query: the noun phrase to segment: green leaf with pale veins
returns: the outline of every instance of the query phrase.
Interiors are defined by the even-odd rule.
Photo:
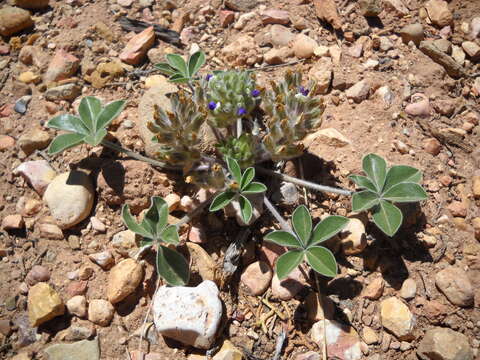
[[[373,192],[377,192],[377,190],[375,186],[372,182],[371,180],[364,176],[358,175],[350,175],[348,178],[354,182],[359,188],[367,189],[373,191]]]
[[[341,216],[329,216],[316,225],[314,229],[308,245],[309,247],[320,243],[331,238],[341,231],[348,223],[349,219],[345,217]]]
[[[235,159],[230,157],[226,157],[227,166],[230,173],[234,178],[234,179],[239,185],[240,186],[242,178],[242,175],[240,167],[238,163]]]
[[[276,266],[276,271],[279,281],[285,279],[302,261],[304,257],[304,250],[291,250],[282,255],[277,259]]]
[[[171,76],[178,72],[167,63],[159,63],[154,66],[160,71],[168,76]]]
[[[253,208],[251,203],[249,199],[244,196],[240,195],[239,199],[239,203],[242,217],[243,221],[247,224],[249,223],[252,217],[253,212]]]
[[[427,195],[425,191],[418,183],[400,183],[392,187],[382,195],[383,199],[399,203],[411,202],[415,202],[422,201],[427,199]]]
[[[174,225],[168,225],[161,233],[160,237],[161,241],[168,243],[177,245],[180,241],[177,227]]]
[[[50,144],[47,152],[51,155],[55,154],[67,149],[75,146],[84,142],[85,135],[74,133],[70,133],[66,134],[63,134],[56,137]]]
[[[252,167],[250,167],[246,169],[241,177],[240,188],[242,190],[244,190],[252,181],[255,175],[255,169]]]
[[[294,235],[289,232],[281,230],[277,230],[279,231],[274,231],[269,233],[265,236],[264,237],[265,240],[275,243],[281,246],[285,246],[289,247],[300,248],[302,247],[302,245],[298,239]]]
[[[336,260],[332,252],[324,247],[317,246],[313,246],[306,250],[306,257],[307,261],[312,268],[318,273],[324,276],[329,277],[335,277],[337,274],[338,268]]]
[[[379,196],[373,192],[368,190],[364,190],[356,193],[353,193],[352,198],[352,211],[358,212],[369,209],[374,206],[378,204],[379,200]]]
[[[247,194],[252,194],[265,192],[267,189],[267,188],[264,184],[257,182],[252,182],[242,190],[242,193]]]
[[[155,235],[148,231],[142,226],[136,222],[136,221],[130,212],[128,205],[125,204],[122,208],[122,218],[128,229],[139,235],[144,236],[142,237],[153,239]]]
[[[168,64],[173,68],[177,70],[186,78],[188,78],[188,72],[187,65],[182,56],[181,56],[177,54],[167,54],[166,57]]]
[[[80,116],[85,126],[92,132],[97,129],[96,124],[96,120],[102,109],[101,102],[98,98],[91,96],[86,97],[82,98],[78,110]]]
[[[178,286],[183,286],[188,284],[190,274],[189,273],[189,266],[185,258],[180,254],[176,251],[162,245],[158,246],[156,261],[158,275],[164,279],[169,285]]]
[[[400,165],[396,165],[398,166],[393,166],[388,170],[387,175],[386,182],[384,188],[384,192],[396,185],[403,182],[407,182],[420,183],[422,179],[422,173],[418,169],[408,166]]]
[[[230,203],[234,198],[236,194],[237,193],[235,193],[231,191],[226,191],[217,195],[213,200],[209,208],[210,212],[218,211],[218,210],[222,209]]]
[[[123,110],[126,102],[122,100],[118,100],[110,103],[104,107],[98,116],[96,123],[96,130],[98,131],[104,128],[107,129],[109,124],[117,117],[118,117]]]
[[[50,128],[72,132],[85,135],[89,135],[89,130],[84,124],[80,118],[69,114],[62,114],[51,119],[47,122],[46,126]]]
[[[299,205],[295,210],[292,216],[292,222],[295,232],[298,236],[304,246],[306,246],[310,238],[311,233],[312,229],[312,220],[310,214],[308,210],[305,205]]]
[[[389,202],[384,200],[381,200],[380,204],[376,206],[373,210],[372,216],[375,224],[387,235],[391,237],[397,232],[400,227],[403,220],[403,216],[401,210],[397,207]]]
[[[87,136],[85,136],[84,141],[88,144],[92,146],[96,146],[99,145],[107,134],[107,130],[106,129],[102,129],[100,130]]]
[[[189,77],[192,78],[204,64],[206,60],[206,59],[205,55],[203,51],[198,51],[191,55],[188,61],[188,67]]]
[[[362,162],[364,171],[375,186],[377,192],[381,192],[384,186],[386,177],[387,167],[386,161],[381,157],[375,154],[369,154],[364,157]]]

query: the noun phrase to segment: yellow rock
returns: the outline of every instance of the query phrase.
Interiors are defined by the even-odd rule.
[[[241,351],[234,345],[229,340],[225,340],[219,352],[214,356],[212,360],[241,360],[243,359],[243,355]]]
[[[26,71],[28,72],[24,72],[19,75],[18,80],[22,82],[27,84],[32,83],[38,83],[40,80],[40,76],[35,74],[31,71]]]
[[[63,315],[65,311],[65,307],[61,299],[56,291],[51,286],[44,282],[40,282],[30,288],[28,295],[28,311],[30,322],[32,327],[36,327],[58,316]]]

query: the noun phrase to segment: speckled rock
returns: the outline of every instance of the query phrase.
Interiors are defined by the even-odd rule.
[[[428,330],[419,344],[417,350],[417,354],[421,360],[471,360],[474,358],[472,349],[469,344],[468,338],[464,335],[448,328],[437,327]]]
[[[28,311],[31,327],[36,327],[56,317],[64,314],[65,308],[63,302],[58,294],[51,286],[44,282],[40,282],[30,288],[28,295]]]
[[[162,335],[176,340],[188,345],[203,349],[209,349],[214,342],[216,333],[220,324],[220,320],[222,315],[222,304],[218,296],[219,291],[216,285],[211,281],[205,281],[196,287],[173,287],[163,286],[159,288],[153,300],[153,315],[156,328]]]

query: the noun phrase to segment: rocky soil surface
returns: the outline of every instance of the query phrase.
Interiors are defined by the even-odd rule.
[[[480,6],[478,0],[192,0],[65,0],[11,0],[0,3],[0,338],[0,358],[20,360],[35,359],[170,359],[187,360],[268,359],[319,360],[326,333],[328,358],[346,360],[371,359],[474,360],[480,355]],[[178,175],[163,173],[149,165],[102,148],[83,145],[51,157],[44,152],[56,133],[44,125],[53,115],[76,112],[81,97],[94,94],[106,102],[126,98],[127,108],[110,126],[109,137],[129,149],[148,154],[154,152],[145,125],[154,102],[165,104],[165,95],[176,89],[152,67],[170,53],[189,54],[204,49],[208,59],[203,74],[226,68],[252,69],[260,86],[280,78],[288,70],[299,71],[318,82],[318,91],[327,105],[322,128],[305,140],[306,155],[285,165],[285,173],[325,184],[354,189],[346,176],[360,172],[361,156],[374,151],[390,163],[410,165],[422,169],[429,199],[418,206],[403,206],[406,222],[394,238],[388,239],[365,218],[352,214],[349,199],[336,195],[304,193],[303,189],[283,184],[279,193],[270,194],[287,217],[300,202],[308,201],[315,219],[327,213],[352,217],[348,229],[337,238],[336,247],[340,270],[335,279],[321,279],[323,310],[319,305],[314,286],[299,269],[281,283],[272,270],[283,249],[262,242],[262,236],[276,226],[266,211],[252,227],[237,271],[229,277],[222,270],[226,250],[242,229],[221,213],[204,213],[181,231],[183,245],[179,248],[192,263],[191,289],[158,288],[153,252],[137,259],[140,240],[121,223],[120,206],[127,203],[135,215],[148,207],[151,195],[167,197],[174,222],[207,195],[184,183]],[[148,27],[130,32],[119,24],[125,16],[178,32],[181,45],[159,28]]]

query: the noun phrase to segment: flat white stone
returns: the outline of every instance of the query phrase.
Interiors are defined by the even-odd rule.
[[[219,291],[214,282],[208,280],[195,287],[174,287],[164,286],[160,287],[153,299],[153,309],[154,321],[157,331],[166,337],[171,338],[188,345],[203,349],[209,349],[213,343],[219,326],[223,311],[221,302],[218,296]]]

